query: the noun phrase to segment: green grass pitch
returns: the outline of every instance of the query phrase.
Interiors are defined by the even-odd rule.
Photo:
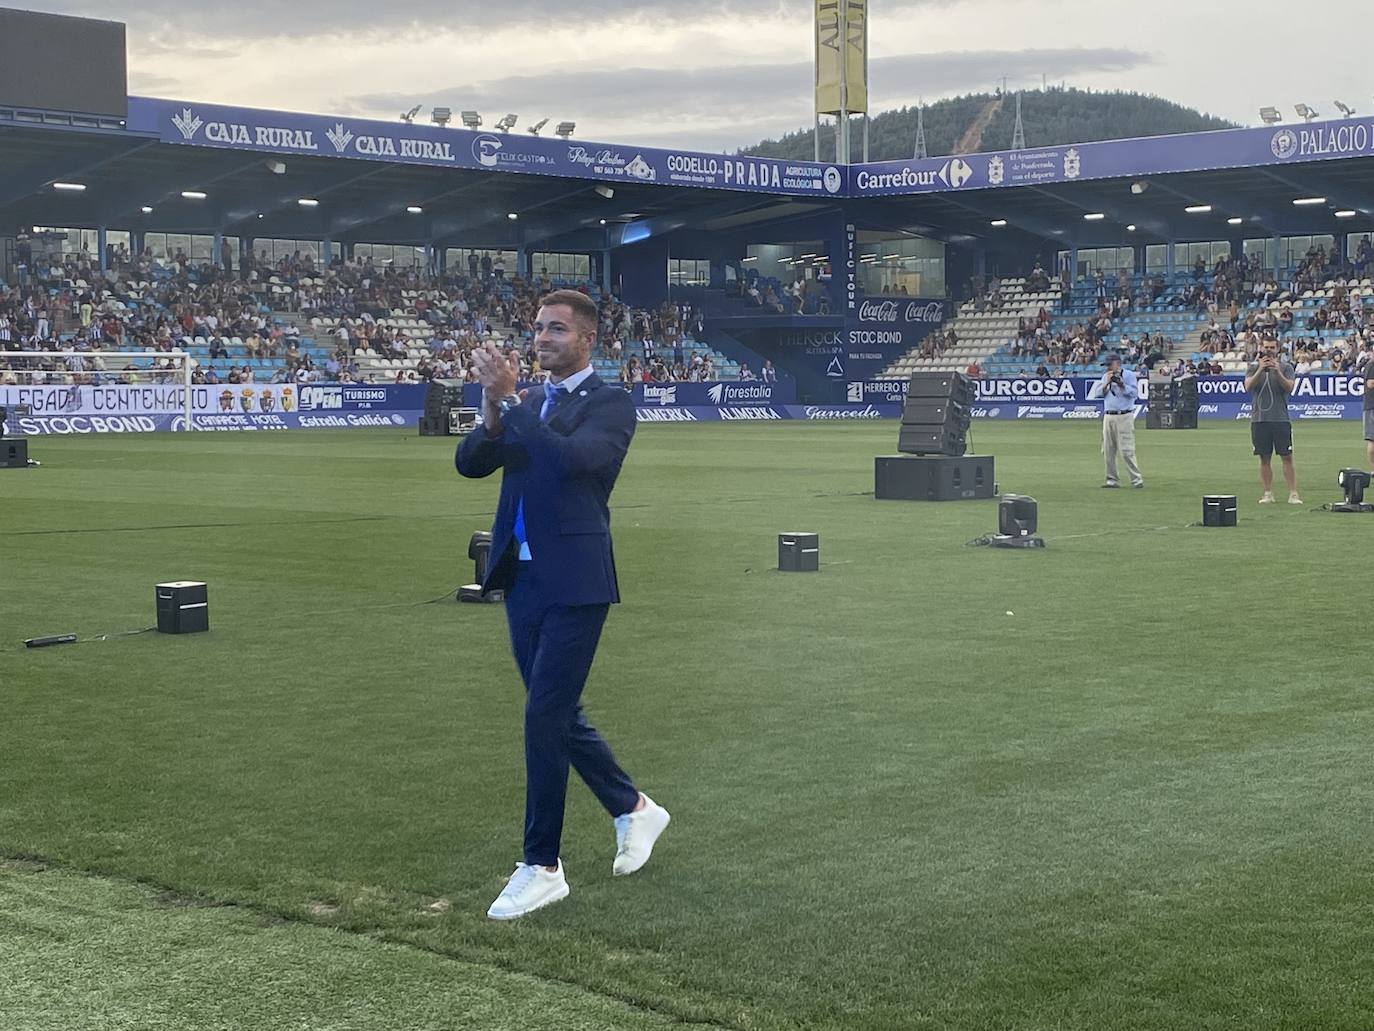
[[[500,607],[428,602],[471,578],[466,539],[488,525],[498,483],[461,481],[452,470],[452,442],[387,431],[34,439],[40,469],[0,472],[0,1023],[5,1028],[649,1028],[687,1022],[736,1029],[1363,1029],[1374,1026],[1370,741],[1374,734],[1367,563],[1374,518],[1310,511],[1338,495],[1336,469],[1365,464],[1357,423],[1296,425],[1302,506],[1262,506],[1245,423],[1139,435],[1146,490],[1102,491],[1098,428],[1092,423],[978,424],[977,450],[996,454],[1000,486],[1038,498],[1044,551],[1012,552],[965,546],[995,528],[995,504],[876,502],[871,459],[893,451],[894,423],[641,427],[612,503],[624,603],[612,611],[585,703],[633,776],[675,816],[650,864],[633,878],[611,879],[612,826],[574,778],[564,845],[571,899],[512,925],[483,919],[518,854],[522,811],[521,698]],[[184,637],[149,634],[26,652],[22,638],[69,631],[91,636],[149,626],[156,582],[172,577],[209,581],[211,633]],[[819,574],[776,572],[777,532],[820,532]],[[1197,528],[1203,493],[1239,494],[1238,528]]]

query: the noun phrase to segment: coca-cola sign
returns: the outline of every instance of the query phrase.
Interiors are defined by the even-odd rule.
[[[943,305],[937,301],[922,302],[918,301],[903,302],[891,299],[865,300],[859,307],[858,317],[861,322],[941,324],[944,317]]]

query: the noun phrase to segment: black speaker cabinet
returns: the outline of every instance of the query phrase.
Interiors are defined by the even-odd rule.
[[[908,386],[908,397],[951,399],[966,405],[971,404],[975,393],[973,381],[966,375],[958,372],[928,373],[917,372],[911,375]]]
[[[450,435],[450,421],[445,415],[422,415],[419,421],[419,435],[426,436],[437,436]]]
[[[162,633],[179,634],[208,631],[208,599],[206,582],[176,581],[156,585],[157,630]]]
[[[28,442],[26,438],[1,438],[0,443],[0,468],[26,468],[28,464]]]
[[[944,501],[993,498],[994,494],[994,460],[992,456],[963,455],[958,457],[897,455],[875,457],[875,497],[881,499]]]
[[[1237,496],[1208,495],[1203,497],[1203,525],[1209,527],[1237,526]]]
[[[1159,410],[1152,406],[1147,412],[1146,423],[1146,429],[1164,429],[1168,430],[1197,429],[1197,410]]]
[[[818,534],[806,532],[792,532],[778,534],[778,570],[783,571],[819,571],[819,551]]]
[[[931,455],[962,456],[967,449],[966,428],[951,424],[926,424],[910,425],[903,423],[899,430],[898,451],[917,455]]]

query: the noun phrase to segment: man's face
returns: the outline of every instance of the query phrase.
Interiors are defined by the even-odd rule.
[[[1278,347],[1276,343],[1272,342],[1267,342],[1263,345],[1261,353],[1265,357],[1271,359],[1277,359],[1278,355]]]
[[[558,304],[540,308],[534,324],[534,343],[541,367],[560,379],[577,372],[588,364],[596,335],[594,329],[583,329],[570,306]]]

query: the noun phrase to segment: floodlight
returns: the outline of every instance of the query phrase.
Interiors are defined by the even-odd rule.
[[[556,134],[566,140],[573,134],[576,128],[576,123],[572,121],[564,121],[559,123],[555,130]]]
[[[527,131],[533,135],[538,136],[540,132],[549,120],[547,117],[540,120],[536,123],[528,127]]]
[[[1353,108],[1338,100],[1332,102],[1343,114],[1346,118],[1354,116],[1355,112]]]
[[[1148,190],[1150,185],[1148,181],[1144,180],[1140,180],[1132,183],[1131,188],[1131,194],[1138,195],[1144,194]]]
[[[446,107],[434,107],[431,113],[431,121],[435,124],[441,126],[446,126],[451,120],[452,113],[450,108]]]
[[[1303,119],[1310,122],[1319,116],[1319,112],[1304,103],[1295,104],[1295,112]]]
[[[413,123],[414,119],[421,109],[422,104],[416,104],[415,106],[400,115],[400,119],[408,124]]]
[[[1043,539],[1035,535],[1038,523],[1038,505],[1032,497],[1005,493],[999,500],[998,511],[998,534],[990,539],[991,546],[1013,548],[1039,548],[1045,546]]]
[[[518,119],[517,113],[508,113],[496,122],[496,128],[503,132],[509,132],[515,125]]]
[[[479,128],[484,124],[478,111],[472,110],[465,110],[460,113],[461,119],[465,127],[469,129],[475,129]]]
[[[1259,109],[1259,116],[1266,125],[1271,125],[1279,123],[1282,119],[1281,114],[1277,107],[1269,106]]]
[[[1329,510],[1333,512],[1367,512],[1374,511],[1374,505],[1364,503],[1364,492],[1370,486],[1371,473],[1360,469],[1346,468],[1339,471],[1337,479],[1338,485],[1342,487],[1344,494],[1343,502],[1330,505]]]

